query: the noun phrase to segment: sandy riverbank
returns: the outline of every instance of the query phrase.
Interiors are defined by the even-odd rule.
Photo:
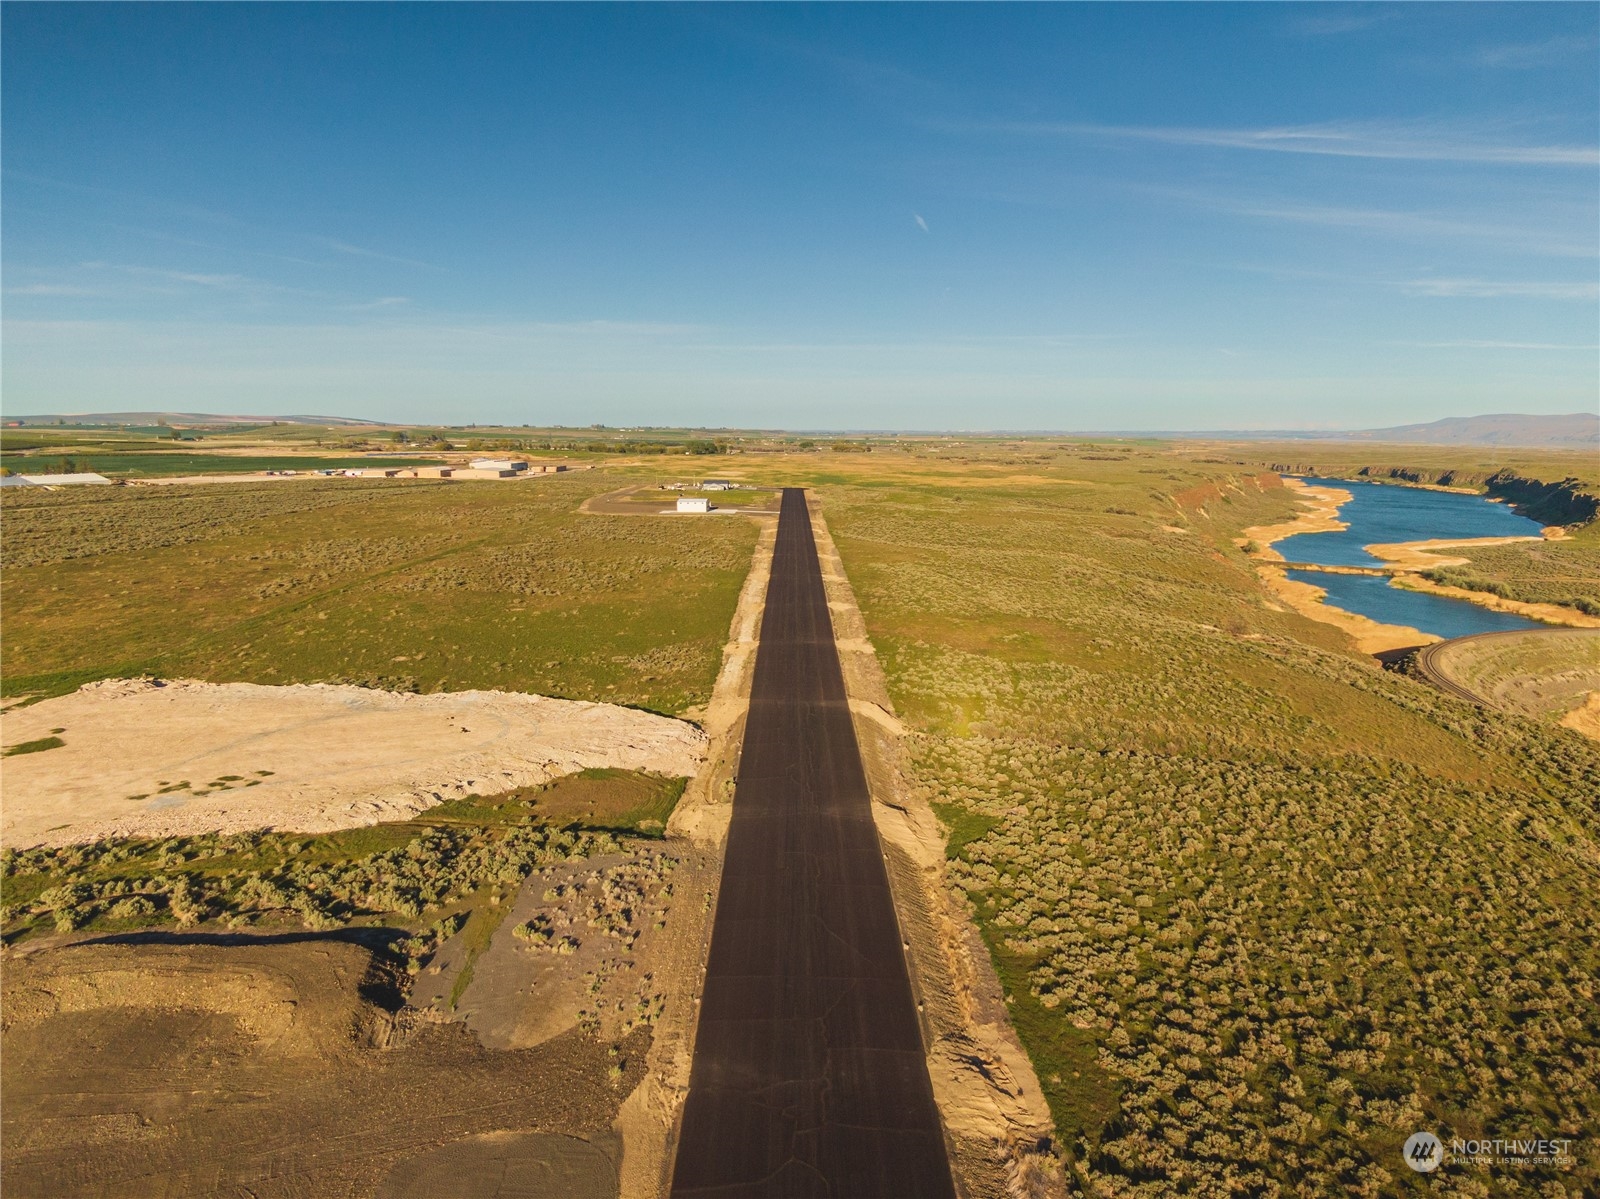
[[[1538,536],[1458,538],[1456,539],[1430,539],[1398,543],[1374,543],[1364,547],[1368,552],[1384,561],[1387,566],[1398,571],[1420,571],[1469,564],[1470,558],[1444,554],[1439,551],[1558,539]]]
[[[1380,623],[1367,617],[1328,605],[1324,601],[1327,591],[1312,584],[1290,579],[1280,566],[1262,562],[1257,568],[1257,574],[1270,592],[1299,614],[1341,629],[1351,637],[1362,652],[1374,655],[1396,649],[1413,647],[1440,641],[1439,637],[1410,627]]]
[[[1296,534],[1341,531],[1350,526],[1338,518],[1338,509],[1353,498],[1352,492],[1331,486],[1310,485],[1297,478],[1284,478],[1283,484],[1305,508],[1301,514],[1290,520],[1269,525],[1246,528],[1235,542],[1242,548],[1255,541],[1259,548],[1251,554],[1256,560],[1281,563],[1286,560],[1272,547],[1272,543]]]
[[[1398,572],[1393,575],[1392,585],[1427,594],[1470,602],[1495,611],[1523,616],[1546,624],[1575,628],[1600,628],[1600,619],[1562,605],[1543,603],[1531,603],[1508,599],[1486,592],[1439,584],[1413,573]]]

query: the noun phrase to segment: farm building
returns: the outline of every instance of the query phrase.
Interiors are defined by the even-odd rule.
[[[528,469],[528,462],[524,460],[508,459],[486,459],[476,459],[471,462],[471,469],[498,472],[522,472]]]
[[[683,513],[707,513],[710,509],[709,500],[703,497],[696,497],[680,496],[676,502],[676,511]]]

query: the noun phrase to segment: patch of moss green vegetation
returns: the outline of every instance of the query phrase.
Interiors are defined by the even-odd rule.
[[[449,1006],[453,1011],[471,984],[477,960],[488,947],[495,933],[509,913],[511,905],[502,898],[500,902],[480,903],[474,906],[462,930],[464,962],[455,979],[449,999]]]
[[[1166,447],[1017,445],[879,453],[857,472],[832,467],[819,495],[901,714],[912,728],[912,779],[949,828],[953,879],[970,898],[1051,1106],[1075,1180],[1091,1194],[1424,1194],[1430,1181],[1403,1168],[1398,1146],[1419,1127],[1450,1136],[1514,1136],[1532,1128],[1573,1139],[1574,1168],[1537,1167],[1485,1180],[1458,1166],[1447,1177],[1465,1193],[1588,1193],[1600,1188],[1600,1148],[1588,1134],[1600,1116],[1600,944],[1591,931],[1600,903],[1600,746],[1512,714],[1487,714],[1360,656],[1342,635],[1277,605],[1231,540],[1244,528],[1284,519],[1295,509],[1274,475]]]
[[[67,743],[58,736],[51,735],[46,737],[19,743],[5,749],[2,756],[9,757],[45,751],[61,747]]]
[[[707,701],[757,532],[751,521],[675,521],[581,514],[581,501],[617,485],[598,470],[513,483],[371,480],[44,491],[8,488],[0,502],[6,527],[6,569],[0,585],[9,618],[1,660],[6,695],[59,695],[95,678],[141,674],[263,683],[348,682],[417,692],[498,689],[616,702],[671,714]]]
[[[941,803],[934,801],[932,807],[945,829],[948,858],[958,858],[968,844],[985,836],[1000,823],[999,819],[971,811],[957,804]]]
[[[1014,953],[991,942],[991,956],[1006,997],[1007,1009],[1014,1028],[1027,1047],[1044,1095],[1063,1142],[1070,1146],[1097,1143],[1119,1112],[1119,1089],[1118,1080],[1105,1071],[1098,1060],[1097,1039],[1092,1033],[1060,1019],[1059,1014],[1042,1004],[1029,985],[1031,971],[1039,964],[1036,955]]]
[[[566,777],[547,787],[527,794],[542,818],[555,822],[575,821],[586,827],[660,837],[689,780],[611,768],[591,768]]]

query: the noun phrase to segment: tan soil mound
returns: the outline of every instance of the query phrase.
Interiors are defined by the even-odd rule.
[[[381,1013],[357,1000],[356,988],[370,968],[370,953],[355,945],[326,941],[300,951],[300,957],[315,961],[317,968],[300,977],[270,966],[261,953],[219,945],[89,943],[73,946],[70,952],[27,953],[7,963],[3,1026],[5,1034],[105,1012],[182,1012],[223,1021],[256,1053],[326,1055],[359,1043],[385,1039],[371,1026]]]
[[[621,707],[502,692],[469,691],[415,696],[341,685],[269,686],[188,681],[110,680],[0,716],[0,736],[7,748],[59,734],[63,746],[6,758],[0,843],[13,847],[87,842],[114,835],[152,837],[271,828],[315,833],[407,818],[446,799],[507,791],[587,768],[610,767],[682,776],[695,775],[704,756],[705,734],[689,723]]]
[[[1584,701],[1565,715],[1559,723],[1595,740],[1600,740],[1600,690],[1589,693]]]

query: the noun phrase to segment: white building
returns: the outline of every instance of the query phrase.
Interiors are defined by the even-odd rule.
[[[676,502],[676,510],[681,513],[706,513],[710,511],[710,501],[704,497],[694,497],[680,496]]]
[[[524,460],[500,459],[484,459],[471,460],[471,469],[498,472],[522,472],[528,469],[528,462]]]
[[[731,481],[725,480],[705,480],[701,486],[701,490],[712,491],[725,491],[734,489],[734,485]]]
[[[97,473],[67,473],[57,474],[13,475],[0,477],[0,486],[43,486],[86,485],[110,485],[112,480]]]

